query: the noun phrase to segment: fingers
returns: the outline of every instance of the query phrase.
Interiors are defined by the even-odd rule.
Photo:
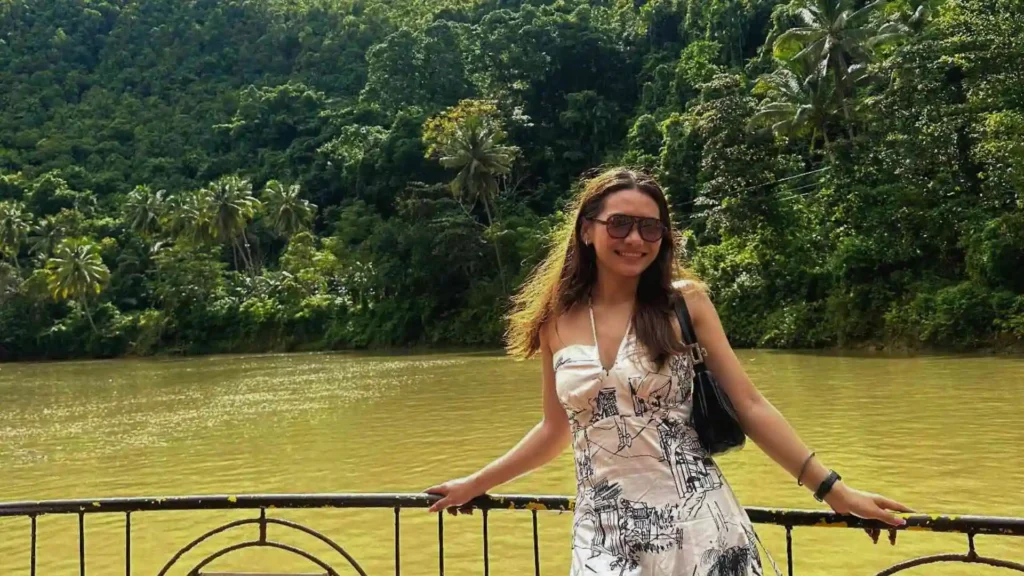
[[[433,504],[428,509],[429,513],[439,512],[443,510],[453,516],[460,514],[464,514],[473,515],[473,508],[464,504],[459,504],[449,496],[445,496]]]
[[[873,517],[889,525],[898,527],[906,524],[906,521],[896,516],[892,513],[879,507]]]
[[[446,495],[448,492],[448,488],[443,484],[439,485],[436,485],[426,489],[422,492],[429,494],[442,495]]]
[[[447,496],[440,499],[429,507],[428,511],[432,513],[441,511],[447,508],[451,505],[450,500]]]

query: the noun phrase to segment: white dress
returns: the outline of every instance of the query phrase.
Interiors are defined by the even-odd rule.
[[[568,413],[573,436],[578,491],[574,513],[571,576],[763,576],[755,535],[749,519],[714,461],[703,451],[691,422],[693,366],[688,354],[674,355],[658,372],[641,353],[631,325],[622,341],[612,368],[606,372],[601,365],[592,310],[590,312],[595,345],[570,345],[556,352],[553,357],[558,398]]]

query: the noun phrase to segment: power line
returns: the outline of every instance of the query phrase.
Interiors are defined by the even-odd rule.
[[[787,181],[791,180],[812,174],[814,174],[829,170],[831,168],[827,166],[825,167],[811,171],[764,183],[752,186],[729,193],[730,194],[736,194],[762,187]]]
[[[762,183],[726,193],[722,196],[729,196],[736,195],[741,193],[759,188],[792,180],[813,174],[821,173],[831,168],[827,166],[822,168],[790,176],[777,180]],[[676,205],[680,207],[695,204],[699,197]],[[818,181],[812,184],[799,187],[791,190],[799,190],[818,185]]]
[[[808,192],[801,194],[795,194],[788,196],[780,197],[776,199],[780,201],[786,200],[798,197],[803,197],[808,195],[813,192]],[[817,187],[820,183],[816,182],[811,184],[810,184],[789,190],[791,192],[808,188]]]

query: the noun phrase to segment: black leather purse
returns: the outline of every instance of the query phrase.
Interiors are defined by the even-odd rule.
[[[695,373],[693,383],[691,422],[698,435],[700,443],[709,455],[717,455],[743,448],[746,436],[739,424],[734,407],[727,394],[721,387],[705,364],[706,351],[698,342],[684,298],[680,295],[677,300],[676,309],[684,343],[691,346],[691,356]]]

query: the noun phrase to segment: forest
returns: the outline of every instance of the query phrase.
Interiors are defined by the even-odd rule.
[[[500,348],[509,301],[565,222],[564,205],[585,176],[601,166],[628,165],[656,174],[669,196],[690,269],[708,283],[733,346],[772,348],[922,350],[1021,350],[1024,337],[1024,3],[1008,0],[0,0],[0,360],[21,360],[336,349]]]

